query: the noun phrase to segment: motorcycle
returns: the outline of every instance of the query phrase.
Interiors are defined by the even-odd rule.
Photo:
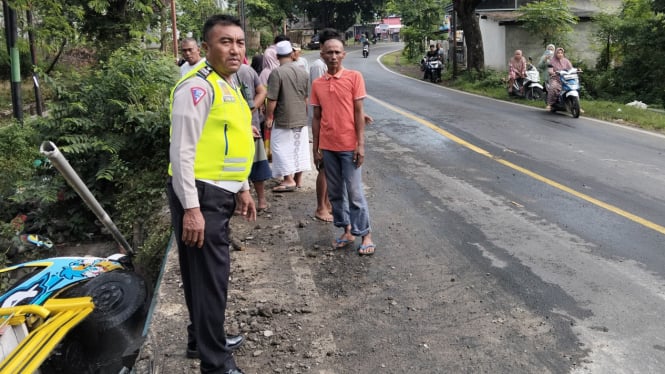
[[[362,53],[363,58],[367,58],[369,54],[369,44],[366,44],[363,46]]]
[[[562,89],[557,98],[556,102],[551,107],[551,112],[553,113],[557,111],[565,111],[570,112],[573,117],[577,119],[580,115],[579,86],[579,74],[582,71],[575,68],[567,70],[563,70],[556,72],[561,82]],[[549,89],[549,84],[546,84],[546,90]],[[545,100],[547,100],[547,96],[545,96]]]
[[[531,62],[531,58],[529,58],[529,63],[527,64],[526,77],[516,79],[513,83],[512,90],[509,90],[509,95],[525,98],[528,100],[540,100],[546,97],[545,94],[544,89],[540,82],[540,74],[538,70]]]
[[[443,65],[437,56],[433,56],[431,57],[424,57],[421,61],[421,68],[425,73],[423,79],[425,80],[429,79],[433,83],[441,82],[441,77]]]

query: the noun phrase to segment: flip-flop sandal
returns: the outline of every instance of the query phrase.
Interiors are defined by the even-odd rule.
[[[271,208],[270,204],[269,204],[265,207],[260,208],[258,207],[256,208],[257,212],[258,214],[258,212],[262,212],[267,210]]]
[[[280,184],[272,189],[273,192],[292,192],[296,190],[296,186],[291,186]]]
[[[333,248],[336,249],[342,249],[347,247],[352,244],[355,240],[355,238],[353,239],[345,239],[337,238],[333,244]]]
[[[318,215],[314,215],[314,218],[319,221],[327,223],[329,223],[333,222],[333,217],[331,216],[329,216],[329,218],[322,217]]]
[[[359,256],[370,256],[374,254],[375,252],[376,246],[373,244],[370,244],[366,245],[361,245],[359,246],[357,251]]]

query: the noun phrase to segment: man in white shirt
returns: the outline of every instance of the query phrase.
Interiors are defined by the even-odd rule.
[[[181,55],[185,61],[180,67],[181,77],[194,68],[196,65],[205,60],[205,58],[201,58],[200,51],[197,41],[193,38],[186,38],[181,41]]]

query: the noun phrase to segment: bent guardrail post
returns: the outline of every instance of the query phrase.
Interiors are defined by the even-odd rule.
[[[40,145],[40,153],[47,157],[69,184],[78,194],[106,228],[110,231],[115,240],[126,250],[129,255],[134,255],[134,251],[115,225],[109,216],[96,199],[53,142],[45,141]]]

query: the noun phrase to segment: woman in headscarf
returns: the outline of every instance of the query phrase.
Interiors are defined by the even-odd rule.
[[[509,61],[509,90],[508,88],[509,93],[512,93],[513,85],[516,79],[518,79],[526,77],[526,60],[523,56],[521,50],[516,50],[513,57]],[[523,90],[520,88],[520,92]]]
[[[274,38],[274,44],[269,46],[264,52],[263,63],[263,68],[260,74],[260,79],[263,84],[267,87],[268,78],[271,72],[280,65],[277,57],[276,48],[276,44],[282,41],[287,40],[291,41],[288,36],[281,34]]]
[[[564,55],[564,48],[558,47],[548,65],[549,82],[546,110],[551,110],[551,106],[557,101],[557,98],[562,89],[560,79],[557,73],[558,71],[572,69],[572,64]]]
[[[548,66],[550,60],[553,56],[556,48],[554,44],[548,44],[545,50],[539,60],[537,64],[537,68],[539,69],[541,76],[546,77]]]

